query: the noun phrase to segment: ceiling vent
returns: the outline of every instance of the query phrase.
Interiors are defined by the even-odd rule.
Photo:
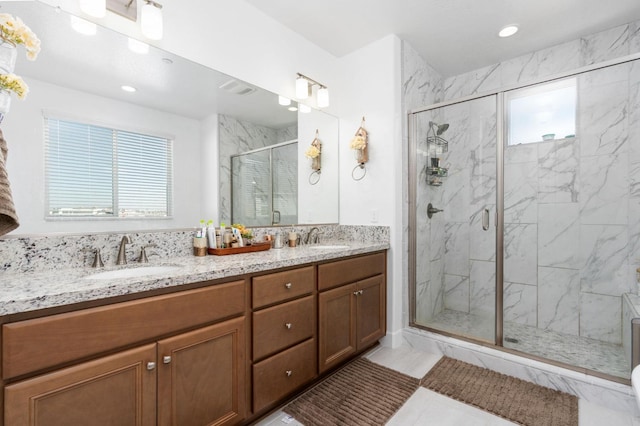
[[[256,91],[256,89],[243,82],[239,81],[235,79],[232,79],[221,85],[219,88],[233,94],[242,95],[247,95],[252,93]]]

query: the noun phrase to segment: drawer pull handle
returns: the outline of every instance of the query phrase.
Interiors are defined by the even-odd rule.
[[[155,369],[156,365],[156,363],[154,362],[148,362],[146,366],[147,370],[151,371]]]
[[[285,327],[288,329],[291,329],[292,327],[292,323],[285,323]]]
[[[163,362],[164,364],[168,364],[171,363],[172,359],[171,356],[164,356],[163,358]]]
[[[287,283],[284,285],[286,289],[291,289],[292,287],[292,283],[288,282],[290,283]]]
[[[287,370],[285,373],[287,377],[291,377],[292,373],[292,370]]]

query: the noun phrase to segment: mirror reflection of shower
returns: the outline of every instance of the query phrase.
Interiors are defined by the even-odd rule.
[[[441,166],[441,158],[442,154],[448,151],[448,141],[442,137],[449,127],[449,123],[438,124],[432,121],[429,121],[429,127],[427,131],[427,147],[428,157],[427,172],[429,185],[434,186],[438,186],[442,185],[442,178],[447,177],[448,169]]]

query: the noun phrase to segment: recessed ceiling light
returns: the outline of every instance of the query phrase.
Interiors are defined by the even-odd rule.
[[[294,106],[292,106],[288,108],[289,111],[294,112],[298,110],[298,108]]]
[[[70,19],[72,28],[77,32],[84,35],[95,35],[97,32],[97,25],[94,23],[78,17],[73,15],[71,15]]]
[[[148,44],[132,38],[128,38],[128,47],[132,52],[140,54],[147,54],[149,51],[150,46]]]
[[[281,96],[279,96],[279,105],[285,106],[289,106],[291,103],[291,99]]]
[[[135,87],[127,85],[124,85],[120,87],[123,91],[130,92],[135,92],[138,90]]]
[[[518,30],[518,26],[514,25],[510,25],[505,27],[498,33],[499,37],[509,37],[515,34]]]

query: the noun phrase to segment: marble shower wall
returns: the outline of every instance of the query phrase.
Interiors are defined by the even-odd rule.
[[[297,124],[283,129],[274,129],[239,120],[235,118],[223,115],[219,115],[219,199],[219,216],[221,221],[230,222],[231,218],[231,156],[278,143],[297,139]],[[297,200],[295,203],[297,209]]]
[[[637,292],[635,270],[640,264],[640,92],[640,63],[635,62],[579,76],[577,138],[507,148],[505,154],[505,320],[618,344],[622,341],[622,293]],[[468,150],[469,160],[461,153],[456,161],[470,166],[459,170],[454,166],[439,195],[426,186],[418,188],[418,290],[417,313],[427,320],[444,308],[480,314],[489,301],[487,290],[491,279],[493,257],[487,255],[492,247],[478,235],[478,200],[468,195],[468,191],[489,189],[490,175],[485,175],[485,184],[464,174],[475,173],[473,153]],[[635,22],[443,80],[442,99],[449,100],[520,84],[592,64],[640,52],[640,22]],[[456,123],[445,134],[452,143],[468,144],[468,136],[453,137],[457,125],[461,129],[469,126],[464,120],[475,116],[456,104],[423,119],[421,134],[425,136],[427,121]],[[426,202],[440,201],[445,211],[441,232],[420,222],[426,215]],[[413,81],[405,77],[405,90]],[[443,243],[434,240],[440,232]],[[469,211],[463,210],[469,201]],[[425,184],[419,176],[419,185]]]

